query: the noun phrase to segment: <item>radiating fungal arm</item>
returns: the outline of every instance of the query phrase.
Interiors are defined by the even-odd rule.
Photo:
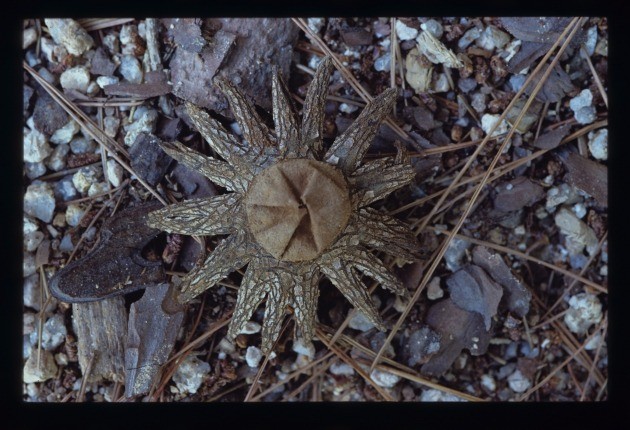
[[[292,303],[293,292],[297,281],[295,274],[284,271],[277,271],[272,269],[263,273],[260,282],[264,282],[268,284],[269,293],[267,297],[267,301],[264,316],[262,331],[262,349],[265,354],[269,354],[275,341],[279,336],[283,320],[286,314],[287,306]]]
[[[395,190],[408,184],[413,180],[415,173],[410,163],[398,163],[392,157],[374,160],[367,162],[357,169],[353,175],[348,178],[350,187],[353,191],[353,199],[356,203],[356,207],[363,207],[385,197]]]
[[[337,137],[323,159],[331,164],[336,165],[347,174],[351,174],[356,170],[374,138],[380,124],[391,111],[396,100],[397,88],[390,88],[371,101],[363,110],[359,116],[348,128],[343,134]]]
[[[230,193],[206,198],[192,199],[151,212],[148,216],[148,226],[169,232],[188,235],[210,235],[227,234],[232,232],[239,227],[241,217],[240,206],[241,195],[236,193]]]
[[[235,270],[245,266],[251,259],[252,253],[246,242],[244,233],[239,231],[222,240],[201,266],[195,268],[184,277],[182,281],[182,288],[177,300],[181,303],[185,303],[214,285]]]
[[[313,338],[314,334],[314,326],[316,315],[319,292],[319,274],[315,268],[311,268],[300,275],[302,277],[295,283],[294,298],[294,309],[295,317],[303,338],[309,340]]]
[[[323,128],[325,101],[328,90],[329,79],[332,72],[332,61],[328,56],[321,60],[314,77],[308,89],[303,106],[303,112],[301,140],[302,151],[299,155],[304,156],[307,149],[313,152],[314,157],[319,160],[323,149]]]
[[[276,134],[278,138],[279,150],[288,158],[296,158],[300,151],[300,137],[299,124],[296,111],[285,83],[279,73],[276,66],[273,71],[272,90],[273,115]]]
[[[161,145],[162,149],[170,156],[184,165],[201,173],[215,183],[226,188],[230,191],[245,192],[250,181],[246,176],[240,174],[234,167],[227,163],[205,155],[191,149],[176,141],[174,142],[163,142]]]

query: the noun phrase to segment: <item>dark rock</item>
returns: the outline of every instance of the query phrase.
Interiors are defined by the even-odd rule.
[[[157,133],[160,138],[166,141],[173,141],[178,139],[183,127],[183,121],[179,118],[167,118],[158,124],[158,131]]]
[[[608,177],[607,166],[581,156],[576,153],[565,151],[561,151],[557,154],[563,163],[567,171],[565,179],[569,184],[585,192],[594,198],[602,206],[607,208],[608,202]]]
[[[67,124],[69,120],[69,116],[61,106],[49,95],[43,91],[40,91],[34,106],[33,121],[36,129],[41,132],[50,135],[60,128]]]
[[[195,198],[208,197],[217,195],[217,191],[214,185],[203,175],[197,171],[189,168],[180,163],[179,162],[172,172],[172,176],[180,186],[186,198]]]
[[[157,72],[153,71],[145,74],[145,83],[139,83],[121,82],[114,84],[105,86],[103,89],[106,95],[115,96],[125,96],[139,98],[148,98],[168,94],[171,90],[171,86],[168,84],[167,79],[163,72]]]
[[[425,363],[429,357],[438,351],[440,347],[440,335],[439,335],[427,326],[424,326],[413,332],[409,338],[405,343],[404,350],[408,366],[412,367],[418,364]]]
[[[503,293],[502,288],[487,275],[485,271],[478,266],[472,265],[467,265],[450,276],[446,281],[452,302],[463,309],[478,313],[483,317],[486,330],[490,329],[492,318],[497,313],[498,305]]]
[[[553,130],[545,133],[539,136],[536,140],[533,145],[538,148],[543,149],[553,149],[557,147],[565,136],[566,136],[572,127],[569,125],[565,125]]]
[[[149,133],[140,133],[131,147],[129,153],[131,160],[131,166],[138,176],[139,176],[152,186],[156,185],[161,181],[169,166],[172,160],[159,146],[160,139]]]
[[[183,19],[173,19],[172,22],[173,27],[172,32],[175,43],[183,49],[190,52],[196,53],[200,53],[202,49],[206,46],[207,42],[202,35],[201,26],[202,20],[195,18],[185,18]]]
[[[507,305],[508,310],[517,314],[518,316],[523,317],[528,313],[532,295],[522,280],[515,276],[503,260],[500,255],[489,251],[486,247],[481,246],[477,246],[472,250],[473,262],[487,271],[494,280],[504,288]]]
[[[526,206],[530,206],[544,197],[544,191],[541,186],[524,177],[520,177],[506,183],[497,186],[497,194],[494,200],[494,206],[496,210],[506,212],[519,210]]]
[[[555,66],[535,98],[539,101],[545,103],[554,103],[559,102],[569,93],[575,89],[568,74],[558,65]],[[538,73],[532,80],[531,84],[526,87],[525,94],[530,95],[540,80],[542,74]]]
[[[403,109],[403,115],[411,121],[418,127],[422,130],[426,131],[434,129],[442,125],[441,121],[435,121],[433,112],[423,105],[419,106],[407,107]]]
[[[340,32],[343,39],[346,44],[350,46],[354,46],[367,45],[372,43],[372,34],[364,28],[360,27],[355,27],[353,28],[341,29]]]
[[[98,47],[95,52],[92,58],[91,63],[90,74],[98,76],[112,76],[116,69],[116,65],[109,57],[103,48]]]

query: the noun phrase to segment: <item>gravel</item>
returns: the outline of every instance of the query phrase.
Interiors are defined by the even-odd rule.
[[[24,127],[23,156],[25,162],[35,163],[43,161],[48,156],[52,153],[53,149],[48,143],[48,141],[45,135],[39,131],[33,128],[29,129]]]
[[[569,105],[574,114],[576,121],[580,124],[589,124],[595,121],[596,117],[596,110],[592,105],[593,97],[591,91],[588,89],[584,89],[575,97],[570,100]]]
[[[599,130],[590,132],[588,135],[589,140],[588,145],[591,154],[595,159],[602,160],[607,160],[608,156],[607,150],[608,144],[608,129],[601,129]]]
[[[172,379],[180,393],[184,394],[188,393],[195,394],[201,385],[206,376],[210,372],[211,368],[209,364],[199,359],[193,355],[188,355],[178,367]]]
[[[395,26],[396,34],[399,40],[403,41],[415,39],[418,35],[418,30],[414,28],[408,26],[401,21],[397,19]]]
[[[70,54],[77,56],[81,55],[95,45],[92,38],[74,19],[44,19],[45,24],[49,28],[51,36],[55,42],[64,46]]]
[[[61,74],[60,79],[60,84],[64,90],[76,90],[83,93],[86,93],[90,82],[90,74],[88,70],[85,66],[77,66],[68,69]]]
[[[520,393],[524,392],[531,387],[531,381],[524,376],[521,371],[517,369],[507,378],[509,387],[515,392]]]
[[[133,121],[131,124],[124,126],[126,133],[124,140],[126,145],[131,146],[135,141],[138,135],[143,132],[150,133],[154,133],[156,124],[158,118],[158,114],[156,110],[147,108],[141,108],[143,107],[137,109],[133,117]]]
[[[100,77],[96,78],[96,83],[100,88],[104,88],[105,86],[112,85],[119,83],[120,79],[118,77],[114,76],[98,76]]]
[[[258,348],[254,346],[249,346],[246,351],[245,359],[247,364],[250,368],[257,368],[263,356],[262,351]]]
[[[119,71],[122,75],[128,82],[138,84],[142,82],[143,77],[143,73],[141,65],[137,58],[131,55],[124,55],[121,59],[121,63],[119,69]]]
[[[23,379],[24,383],[28,383],[43,382],[56,376],[58,369],[52,353],[43,349],[39,355],[39,368],[38,365],[38,353],[31,353],[24,366],[23,371]]]
[[[299,354],[304,355],[312,359],[315,355],[315,348],[314,344],[310,341],[305,341],[301,338],[299,338],[293,343],[292,350]]]
[[[107,176],[109,181],[113,187],[118,187],[122,183],[123,175],[123,169],[114,159],[109,159],[107,162]]]
[[[37,182],[28,186],[26,193],[24,196],[24,210],[27,214],[37,218],[47,223],[51,222],[54,213],[55,205],[55,200],[52,188],[47,182]]]
[[[51,142],[57,144],[68,144],[73,139],[74,135],[80,131],[80,127],[78,123],[71,119],[68,123],[53,133],[50,139]]]
[[[422,391],[420,398],[420,402],[462,402],[466,400],[452,394],[448,393],[435,389],[427,389]]]
[[[66,166],[66,162],[67,156],[70,150],[69,145],[65,144],[58,144],[54,149],[52,153],[46,161],[46,166],[54,171],[59,171],[63,170]]]
[[[94,166],[88,166],[82,168],[74,174],[72,178],[72,182],[77,191],[81,194],[87,193],[92,184],[96,183],[102,174],[101,169]]]
[[[596,295],[587,293],[580,293],[569,298],[569,308],[564,317],[564,321],[570,331],[579,335],[584,335],[589,330],[591,326],[600,322],[602,318],[602,306]]]
[[[63,343],[67,334],[67,330],[65,326],[65,323],[61,314],[55,314],[49,318],[44,324],[41,339],[41,345],[44,350],[51,351],[55,349]],[[33,331],[30,336],[31,345],[36,346],[38,343],[38,327],[36,326],[34,331]]]
[[[74,138],[70,143],[70,147],[71,151],[75,154],[81,154],[94,153],[97,147],[97,145],[95,141],[91,139],[86,138],[82,136]]]
[[[400,381],[401,377],[385,371],[382,371],[378,369],[374,369],[370,375],[371,379],[378,385],[385,388],[392,388]]]
[[[79,225],[79,223],[85,212],[85,209],[79,204],[74,204],[74,203],[67,206],[65,214],[65,218],[68,225],[75,227]]]
[[[555,223],[560,228],[560,232],[565,236],[565,241],[567,249],[571,254],[580,254],[585,248],[589,255],[593,255],[597,248],[598,240],[592,228],[578,218],[572,210],[563,207],[555,214]]]

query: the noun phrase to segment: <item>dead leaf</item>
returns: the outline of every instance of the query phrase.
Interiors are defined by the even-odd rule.
[[[147,73],[145,76],[145,83],[136,84],[127,82],[121,82],[114,84],[105,86],[103,89],[106,95],[113,96],[123,96],[141,98],[148,98],[168,94],[171,90],[171,86],[168,84],[167,79],[163,72],[157,72],[153,71]]]
[[[563,163],[567,171],[565,179],[569,184],[576,187],[590,195],[601,205],[606,209],[608,205],[608,177],[607,166],[597,162],[590,160],[575,153],[567,151],[558,151],[557,155]]]
[[[487,271],[494,280],[504,288],[507,305],[508,309],[523,318],[528,313],[532,295],[525,284],[516,276],[512,272],[503,260],[500,255],[489,251],[486,247],[481,246],[477,246],[472,250],[473,262]]]
[[[537,100],[544,103],[554,103],[559,102],[569,93],[575,89],[568,74],[558,65],[556,65],[550,74],[535,98]],[[533,79],[531,83],[525,90],[525,95],[530,95],[540,80],[543,74],[539,73]]]
[[[565,125],[553,130],[545,133],[539,136],[536,140],[533,145],[538,148],[543,149],[553,149],[557,147],[565,136],[569,133],[571,126],[569,125]]]
[[[497,194],[494,199],[494,205],[495,209],[503,212],[507,212],[519,210],[526,206],[530,206],[543,198],[544,194],[542,187],[529,179],[525,177],[519,177],[515,179],[497,186]]]
[[[130,397],[147,393],[150,389],[158,372],[170,355],[183,320],[184,313],[181,309],[175,313],[169,313],[164,310],[162,304],[170,292],[168,283],[163,283],[146,290],[142,298],[136,302],[131,304],[128,325],[128,334],[125,352],[125,368],[126,372],[125,387],[125,396]]]
[[[102,226],[100,241],[94,250],[81,260],[74,261],[59,271],[51,280],[49,285],[52,295],[62,301],[70,303],[89,302],[123,294],[156,285],[166,279],[161,261],[149,261],[142,254],[143,249],[160,231],[147,226],[145,220],[147,213],[160,207],[160,203],[154,202],[127,209],[107,220]]]
[[[441,349],[425,363],[420,370],[424,373],[439,376],[449,369],[464,348],[469,349],[472,355],[480,355],[485,353],[489,344],[490,336],[485,329],[482,316],[475,312],[470,312],[460,308],[449,298],[434,304],[427,313],[426,321],[441,337]]]
[[[502,288],[488,276],[484,270],[477,266],[473,265],[467,265],[450,276],[446,281],[451,298],[454,304],[465,310],[479,313],[483,318],[486,330],[490,329],[492,318],[497,313],[498,305],[503,293]]]

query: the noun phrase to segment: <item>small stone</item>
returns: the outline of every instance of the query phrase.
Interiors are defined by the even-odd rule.
[[[110,182],[113,187],[118,187],[122,182],[123,174],[123,170],[121,166],[113,159],[109,159],[107,162],[107,176]]]
[[[304,355],[312,359],[315,355],[315,348],[312,342],[306,341],[302,338],[298,338],[293,344],[292,349],[295,352],[299,354]]]
[[[41,183],[35,183],[28,186],[26,194],[24,196],[24,211],[28,214],[37,218],[47,223],[51,221],[54,213],[55,205],[55,201],[52,187],[47,183],[43,182]]]
[[[37,268],[36,266],[34,254],[30,253],[25,253],[23,259],[23,276],[26,277],[30,276],[36,273]]]
[[[66,177],[59,181],[55,184],[54,193],[55,197],[63,201],[67,201],[75,199],[78,196],[77,191],[74,185],[71,177]]]
[[[487,135],[499,120],[501,115],[497,114],[484,114],[481,119],[481,127]],[[499,125],[491,136],[492,137],[498,136],[504,134],[508,132],[508,123],[503,119]]]
[[[105,134],[110,137],[115,138],[119,128],[120,124],[120,119],[116,117],[110,116],[106,116],[103,121],[104,129]]]
[[[75,21],[71,19],[44,19],[45,23],[48,28],[53,39],[56,43],[64,45],[64,46],[71,55],[79,56],[90,49],[94,44],[92,37]]]
[[[249,346],[246,351],[245,359],[247,364],[251,368],[257,368],[263,355],[261,350],[254,346]]]
[[[53,134],[50,139],[51,142],[55,144],[67,144],[71,141],[75,134],[79,132],[80,128],[79,124],[75,120],[71,120],[61,128],[57,129]]]
[[[26,162],[24,165],[24,170],[28,178],[32,180],[38,178],[46,173],[46,168],[43,162],[32,163]]]
[[[49,145],[45,135],[36,129],[32,129],[24,128],[23,153],[24,162],[37,163],[42,161],[51,154],[53,150],[51,146]]]
[[[374,69],[377,71],[383,71],[388,72],[390,69],[391,58],[391,54],[388,52],[378,57],[374,62]]]
[[[486,108],[486,100],[487,96],[484,94],[480,92],[475,92],[471,97],[471,107],[477,112],[481,114],[481,113],[485,112]],[[476,83],[475,79],[471,79],[472,81]]]
[[[511,87],[512,91],[517,92],[521,89],[525,82],[527,78],[527,76],[519,74],[513,74],[510,78],[508,82],[509,82],[509,86]]]
[[[67,69],[63,72],[60,77],[60,84],[64,90],[76,90],[82,93],[86,93],[88,86],[90,82],[90,76],[89,72],[87,68],[83,66],[78,66]]]
[[[96,83],[102,90],[105,86],[112,85],[119,83],[120,79],[118,77],[114,76],[100,76],[96,79]]]
[[[378,385],[385,388],[392,388],[400,381],[401,377],[397,375],[384,371],[378,369],[374,369],[370,375],[371,379]]]
[[[586,215],[587,211],[586,208],[583,203],[576,203],[572,208],[572,210],[578,218],[582,218]]]
[[[438,74],[434,82],[433,83],[433,92],[438,93],[448,92],[451,89],[450,86],[448,79],[444,73],[439,73],[441,74]]]
[[[427,286],[427,298],[430,300],[436,300],[443,297],[444,293],[440,286],[440,277],[433,277]]]
[[[344,113],[352,113],[359,109],[358,108],[356,105],[341,103],[339,106],[339,110]]]
[[[364,332],[368,331],[375,327],[373,323],[369,321],[365,314],[357,310],[351,318],[348,325],[350,328]]]
[[[589,143],[588,141],[588,146],[592,156],[596,159],[601,160],[607,160],[608,133],[608,129],[602,129],[590,132],[588,135]]]
[[[496,187],[497,193],[494,199],[494,206],[496,210],[504,212],[516,211],[528,206],[530,206],[542,199],[544,192],[541,186],[527,178],[523,177],[519,177]]]
[[[105,193],[109,191],[110,189],[109,185],[105,182],[97,182],[92,184],[88,190],[88,196],[91,197]]]
[[[481,376],[481,385],[485,388],[490,392],[494,392],[496,389],[496,383],[493,377],[487,374],[485,374]]]
[[[61,314],[55,314],[47,320],[43,327],[41,338],[41,345],[44,350],[51,351],[55,349],[63,343],[67,334],[67,330]],[[38,327],[36,326],[34,331],[30,334],[30,341],[33,346],[38,345],[39,337]]]
[[[55,361],[58,366],[67,366],[69,362],[68,356],[64,353],[57,353],[59,354],[55,354],[54,357]]]
[[[333,375],[342,376],[351,376],[355,374],[355,371],[352,366],[344,362],[335,362],[329,367],[330,371]]]
[[[94,153],[96,149],[97,145],[94,140],[88,139],[82,136],[80,136],[73,139],[70,143],[70,147],[71,151],[75,154],[79,154]]]
[[[46,166],[54,171],[58,171],[63,170],[66,166],[66,159],[70,149],[69,145],[65,144],[58,144],[54,149],[52,153],[49,157],[46,162]]]
[[[521,393],[526,391],[531,385],[531,381],[524,376],[521,371],[517,369],[507,378],[509,386],[514,392]]]
[[[72,243],[72,239],[70,234],[66,234],[62,239],[59,245],[59,251],[64,252],[72,252],[74,248],[75,244]]]
[[[411,367],[419,363],[421,363],[429,356],[437,352],[440,347],[440,335],[436,333],[427,326],[423,326],[418,330],[414,331],[409,338],[406,347],[408,350],[408,357],[407,364]]]
[[[72,178],[72,182],[74,186],[79,193],[86,194],[92,184],[98,182],[98,179],[101,175],[100,169],[99,169],[94,166],[88,166],[82,168],[74,174]]]
[[[120,48],[119,35],[117,32],[113,32],[108,34],[103,37],[103,45],[108,49],[110,53],[114,54],[120,52]]]
[[[135,111],[134,122],[124,127],[127,133],[124,138],[125,144],[129,146],[133,145],[137,137],[141,133],[154,133],[155,128],[158,117],[157,111],[150,109],[140,109],[140,108]]]
[[[606,38],[601,38],[598,42],[595,48],[595,54],[600,55],[604,57],[608,57],[608,39]]]
[[[74,227],[78,226],[81,219],[85,213],[85,209],[78,204],[74,203],[68,205],[66,209],[65,216],[66,221],[68,225]]]
[[[41,52],[49,63],[54,63],[54,49],[56,45],[50,38],[46,37],[41,37],[40,42],[40,46]]]
[[[136,57],[131,55],[124,55],[121,59],[121,63],[119,69],[119,71],[122,75],[128,82],[138,84],[142,83],[143,77],[143,73],[142,68],[140,63]]]
[[[603,341],[602,336],[600,332],[599,332],[595,334],[594,334],[589,341],[585,344],[584,349],[589,351],[596,350],[599,348],[601,343],[604,348],[607,342]]]
[[[477,39],[481,36],[482,32],[479,28],[473,27],[464,33],[458,42],[458,46],[460,50],[464,50]]]
[[[401,21],[397,19],[395,26],[395,28],[398,39],[402,41],[415,39],[418,35],[418,30],[414,28],[408,26]]]
[[[462,402],[466,400],[452,394],[448,393],[435,389],[427,389],[422,391],[420,398],[420,402]]]
[[[34,27],[30,27],[23,30],[22,49],[26,49],[31,45],[37,40],[37,32],[35,28]]]
[[[308,18],[307,20],[307,24],[309,28],[310,29],[315,33],[317,34],[325,24],[325,19],[323,18]]]
[[[44,235],[40,230],[35,231],[24,234],[23,241],[24,249],[28,252],[32,252],[36,251],[39,245],[42,241],[44,239]]]
[[[570,107],[574,113],[574,116],[577,122],[581,124],[589,124],[593,122],[596,118],[596,113],[595,109],[592,105],[593,96],[589,88],[581,91],[579,95],[571,99],[569,103]]]
[[[87,95],[92,96],[92,97],[96,96],[100,89],[100,87],[93,81],[91,81],[88,86],[87,89]]]
[[[595,53],[595,49],[597,44],[598,35],[597,30],[597,26],[593,26],[587,29],[586,36],[586,41],[584,42],[584,46],[589,57]]]
[[[476,80],[472,78],[461,78],[463,79],[459,79],[457,83],[458,87],[463,93],[467,93],[471,91],[476,88],[477,84]],[[485,108],[485,95],[482,95],[484,100],[483,110],[481,111],[482,113]],[[473,108],[477,109],[473,106]]]
[[[209,364],[202,361],[193,355],[188,355],[177,369],[172,379],[180,393],[184,394],[187,393],[195,394],[208,373],[210,372],[211,368]]]
[[[38,353],[31,353],[23,368],[23,382],[29,384],[27,383],[43,382],[56,376],[58,369],[52,353],[48,351],[42,350],[38,357]]]
[[[566,247],[570,254],[579,254],[586,248],[587,254],[593,255],[597,248],[598,240],[592,228],[582,221],[570,210],[563,207],[559,209],[555,216],[555,223],[560,228],[560,232],[566,237]]]
[[[557,187],[550,188],[547,192],[547,198],[545,206],[548,212],[552,212],[555,208],[557,206],[561,204],[567,204],[567,205],[576,203],[579,199],[579,195],[576,190],[576,189],[565,183],[563,183]]]
[[[470,247],[470,242],[458,238],[454,238],[451,242],[444,255],[444,260],[448,269],[454,272],[458,270],[461,266],[461,261],[464,255],[466,250]]]
[[[494,26],[491,25],[487,27],[475,41],[476,45],[481,48],[488,51],[492,51],[496,48],[502,49],[510,40],[510,36],[506,33],[500,30]]]
[[[427,31],[429,31],[436,39],[440,39],[443,34],[443,28],[441,24],[434,19],[430,19],[425,22],[421,24],[421,29]]]
[[[587,333],[591,326],[600,322],[602,318],[602,305],[596,295],[587,293],[580,293],[569,298],[569,308],[564,317],[564,321],[570,331],[579,335],[583,335]]]

